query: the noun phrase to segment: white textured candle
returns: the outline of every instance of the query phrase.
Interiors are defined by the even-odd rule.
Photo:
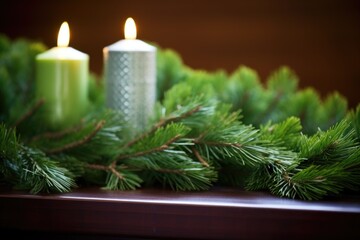
[[[104,72],[106,88],[106,101],[107,107],[117,110],[124,114],[125,120],[135,128],[137,133],[145,129],[150,116],[153,112],[155,103],[156,91],[156,48],[140,40],[130,37],[130,39],[121,40],[109,46],[104,48]]]

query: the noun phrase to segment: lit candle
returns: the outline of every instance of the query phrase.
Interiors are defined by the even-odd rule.
[[[45,102],[43,107],[45,119],[51,128],[56,129],[70,126],[77,123],[83,117],[88,105],[88,86],[89,64],[89,57],[88,55],[68,46],[70,38],[70,33],[68,23],[64,22],[61,26],[59,32],[57,46],[41,54],[36,57],[36,95],[38,99],[44,99]]]
[[[104,48],[104,71],[106,86],[106,103],[108,107],[119,111],[123,114],[126,121],[138,132],[143,131],[153,111],[155,103],[156,85],[156,48],[140,40],[136,39],[137,32],[135,23],[132,18],[128,18],[125,24],[125,39],[119,41],[109,46]]]

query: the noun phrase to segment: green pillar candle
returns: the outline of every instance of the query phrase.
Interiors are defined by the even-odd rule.
[[[36,95],[38,99],[44,99],[45,102],[43,107],[44,119],[51,129],[59,129],[71,126],[79,122],[86,112],[88,105],[88,86],[89,64],[89,57],[88,55],[68,46],[69,40],[69,27],[65,21],[59,30],[58,46],[36,56]]]

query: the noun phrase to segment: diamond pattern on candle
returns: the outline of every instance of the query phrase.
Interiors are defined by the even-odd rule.
[[[155,100],[156,75],[155,70],[155,52],[125,52],[117,51],[115,52],[110,52],[105,55],[105,65],[107,106],[113,109],[119,110],[124,116],[126,121],[133,125],[134,128],[140,131],[144,129],[147,123],[149,117],[152,113],[154,108]]]

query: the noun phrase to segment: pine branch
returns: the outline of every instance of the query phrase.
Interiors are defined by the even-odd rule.
[[[87,164],[86,167],[90,169],[98,170],[107,172],[107,177],[105,181],[105,189],[114,190],[133,190],[139,187],[142,182],[142,179],[131,171],[126,170],[127,167],[123,165],[118,166],[117,167],[115,162],[113,162],[113,163],[107,166],[96,164]]]
[[[354,129],[349,129],[350,124],[347,120],[343,120],[338,124],[334,126],[327,131],[326,132],[320,131],[316,134],[308,138],[304,137],[300,139],[298,146],[300,147],[300,157],[308,159],[304,164],[317,164],[318,161],[322,161],[323,164],[330,163],[330,165],[334,161],[338,162],[346,158],[352,151],[358,147],[358,144],[354,141],[355,135]]]
[[[72,188],[76,186],[75,181],[71,178],[71,174],[66,169],[58,167],[56,163],[47,158],[44,154],[35,150],[27,148],[23,148],[21,154],[23,164],[22,165],[21,176],[20,174],[21,181],[16,185],[21,188],[30,189],[30,192],[36,194],[40,192],[69,192]]]
[[[70,156],[86,163],[97,163],[98,160],[110,162],[110,158],[111,158],[119,153],[118,146],[122,144],[127,137],[126,127],[123,124],[123,117],[117,112],[109,110],[106,110],[87,116],[79,127],[78,131],[74,131],[77,126],[71,129],[56,133],[54,138],[49,139],[40,137],[31,142],[31,146],[41,149],[55,158],[59,155],[65,155]]]
[[[87,165],[84,162],[72,156],[63,154],[59,154],[57,155],[52,155],[51,158],[53,161],[57,162],[58,166],[62,168],[66,169],[70,172],[71,172],[73,178],[80,178],[84,176],[86,169],[85,165]]]
[[[270,191],[274,194],[284,197],[305,199],[306,200],[318,200],[322,198],[327,195],[334,194],[339,194],[343,189],[342,185],[338,184],[341,179],[347,178],[348,174],[339,167],[335,165],[329,167],[311,166],[295,174],[284,173],[283,177],[274,179],[274,184],[271,184]]]
[[[29,190],[30,192],[35,194],[41,192],[66,192],[70,191],[72,187],[75,187],[75,183],[70,172],[67,169],[59,167],[57,163],[49,158],[42,152],[38,150],[23,146],[18,142],[14,129],[7,129],[4,125],[0,125],[0,169],[6,180],[18,187]]]
[[[359,157],[360,155],[359,144],[356,140],[355,130],[351,128],[347,120],[343,121],[331,128],[325,132],[320,131],[315,135],[309,138],[305,137],[300,138],[298,143],[301,159],[296,166],[288,167],[283,168],[276,172],[271,173],[268,177],[269,180],[267,185],[272,193],[284,197],[299,198],[309,200],[316,200],[332,194],[337,195],[345,189],[353,190],[358,188],[360,184],[360,166]]]
[[[15,128],[16,127],[36,113],[45,102],[45,100],[44,99],[40,99],[26,112],[17,120],[16,119],[15,123],[11,126]]]
[[[205,167],[189,158],[185,153],[180,151],[172,152],[167,152],[163,151],[144,156],[128,159],[124,159],[123,163],[131,169],[140,169],[143,175],[143,178],[147,179],[147,182],[157,182],[165,187],[169,187],[176,190],[187,190],[187,191],[208,189],[212,185],[212,181],[216,181],[217,175],[213,168]]]
[[[268,141],[275,145],[279,147],[284,147],[289,150],[297,149],[297,145],[299,141],[302,136],[301,130],[302,130],[300,119],[295,117],[290,117],[283,121],[276,124],[272,124],[268,123],[266,126],[261,126],[260,131],[260,138],[266,141]]]
[[[169,145],[173,143],[181,137],[183,136],[179,134],[178,134],[160,146],[155,148],[142,151],[139,151],[135,153],[126,155],[120,155],[114,160],[118,161],[124,159],[138,157],[163,151],[169,148]]]
[[[264,123],[270,120],[275,122],[282,121],[286,116],[283,115],[283,110],[286,106],[287,102],[291,97],[297,89],[298,81],[297,76],[289,68],[285,67],[280,67],[279,69],[273,72],[270,76],[267,81],[267,89],[262,94],[272,96],[267,101],[268,103],[266,107],[257,117],[259,119]]]
[[[19,146],[15,130],[11,128],[7,128],[3,123],[0,123],[0,174],[7,178],[11,178],[12,173],[13,169],[12,166],[14,165],[11,161],[16,161],[18,158]]]
[[[196,150],[193,146],[192,151],[195,156],[198,161],[199,159],[199,161],[203,166],[208,167],[210,166],[207,161],[203,158],[197,150]]]
[[[273,146],[268,145],[264,150],[269,153],[263,156],[263,161],[255,165],[251,166],[250,176],[247,177],[246,182],[246,189],[251,190],[261,190],[268,189],[271,184],[275,181],[273,179],[280,176],[283,176],[284,172],[288,171],[292,171],[296,168],[299,163],[300,159],[297,153]]]
[[[102,170],[106,171],[110,170],[110,166],[106,166],[97,164],[86,164],[85,166],[88,168],[98,170]]]
[[[283,97],[284,97],[284,93],[281,90],[276,92],[274,97],[272,98],[265,111],[262,112],[258,118],[258,119],[262,119],[262,122],[266,122],[266,121],[271,119],[271,114],[273,114],[275,110],[276,110],[278,106],[281,102]]]
[[[133,165],[129,167],[135,167],[145,169],[143,170],[144,178],[149,182],[154,182],[166,187],[170,187],[171,189],[185,191],[204,190],[208,189],[217,178],[217,172],[212,168],[203,166],[199,163],[195,162],[183,153],[168,153],[164,152],[146,157],[140,157],[125,163]]]
[[[323,110],[321,108],[321,102],[319,94],[315,90],[311,88],[307,88],[297,92],[293,94],[291,98],[289,98],[284,106],[283,112],[288,116],[294,116],[299,117],[302,125],[302,132],[309,135],[313,135],[317,131],[320,126],[321,115],[323,114]]]
[[[124,147],[128,148],[135,144],[139,141],[143,140],[146,137],[153,133],[160,128],[165,126],[170,123],[177,122],[189,117],[198,112],[201,108],[201,106],[196,106],[196,107],[184,113],[183,113],[179,116],[168,116],[170,117],[160,119],[149,131],[139,136],[126,144]]]
[[[320,110],[322,110],[319,119],[319,128],[325,130],[329,129],[331,127],[342,120],[346,115],[346,114],[348,107],[347,100],[342,96],[339,93],[335,92],[327,97],[323,103]]]
[[[245,66],[241,66],[233,72],[227,82],[226,87],[227,90],[223,97],[221,98],[222,102],[229,103],[232,105],[232,110],[235,111],[241,110],[243,117],[242,121],[246,124],[251,124],[255,126],[258,126],[264,121],[258,116],[265,111],[269,101],[271,101],[270,97],[271,97],[262,85],[258,75],[255,70],[249,68]]]
[[[176,174],[184,174],[184,171],[183,170],[171,169],[157,169],[155,170],[161,173],[165,173]]]
[[[108,172],[112,172],[116,176],[122,180],[124,179],[124,177],[120,172],[116,170],[116,162],[113,162],[113,163],[107,166],[96,164],[86,164],[86,167],[91,169],[100,170]]]
[[[157,77],[157,100],[162,100],[166,91],[174,85],[185,79],[188,74],[187,70],[183,65],[181,58],[178,53],[170,49],[162,49],[158,46],[159,51],[157,51],[157,71],[156,69]]]
[[[110,166],[109,168],[110,170],[118,179],[123,180],[124,180],[124,178],[123,174],[122,174],[113,167]]]
[[[30,142],[38,141],[42,139],[58,139],[70,134],[80,131],[84,126],[83,125],[83,120],[82,123],[76,126],[68,128],[64,130],[55,132],[48,132],[42,133],[31,138]]]
[[[114,190],[133,190],[141,186],[142,180],[141,178],[132,172],[123,169],[120,174],[119,170],[114,168],[111,172],[108,173],[106,181],[106,185],[105,189]]]
[[[351,123],[353,129],[355,130],[356,134],[357,141],[360,143],[360,103],[356,108],[355,110],[350,111],[347,117]]]
[[[49,154],[56,154],[67,151],[74,148],[78,147],[87,143],[102,129],[106,121],[102,120],[96,124],[96,125],[94,129],[90,134],[86,136],[82,139],[74,142],[72,142],[60,147],[47,150],[46,153]]]
[[[207,126],[207,120],[213,116],[217,108],[218,101],[214,95],[214,89],[209,83],[200,78],[198,78],[193,82],[189,79],[185,82],[177,84],[167,92],[166,91],[164,100],[161,106],[157,108],[156,115],[156,119],[169,118],[177,118],[181,116],[176,122],[182,123],[193,131],[197,131],[202,128]],[[187,111],[191,113],[190,115],[186,115]],[[190,112],[194,110],[194,113]]]
[[[215,173],[212,169],[206,170],[199,166],[186,156],[184,152],[177,150],[178,146],[190,146],[194,144],[189,140],[182,139],[190,130],[183,125],[178,123],[172,123],[162,127],[158,128],[155,132],[141,139],[128,150],[131,153],[125,154],[120,154],[111,165],[116,165],[119,160],[128,167],[130,173],[132,168],[145,173],[149,177],[146,177],[158,181],[161,179],[168,183],[164,184],[176,189],[180,188],[190,190],[195,190],[209,187],[215,178]],[[181,182],[187,186],[177,186],[176,184],[181,183]],[[194,176],[194,171],[200,174],[198,177]],[[95,168],[103,169],[105,168],[95,166]],[[202,174],[206,174],[205,175],[201,177]]]
[[[262,145],[257,136],[258,132],[249,127],[234,122],[234,125],[227,127],[217,128],[217,126],[201,137],[194,140],[195,145],[201,156],[203,156],[209,160],[216,161],[218,165],[222,162],[244,165],[254,165],[263,162],[263,154],[268,154],[268,150],[260,145]]]

